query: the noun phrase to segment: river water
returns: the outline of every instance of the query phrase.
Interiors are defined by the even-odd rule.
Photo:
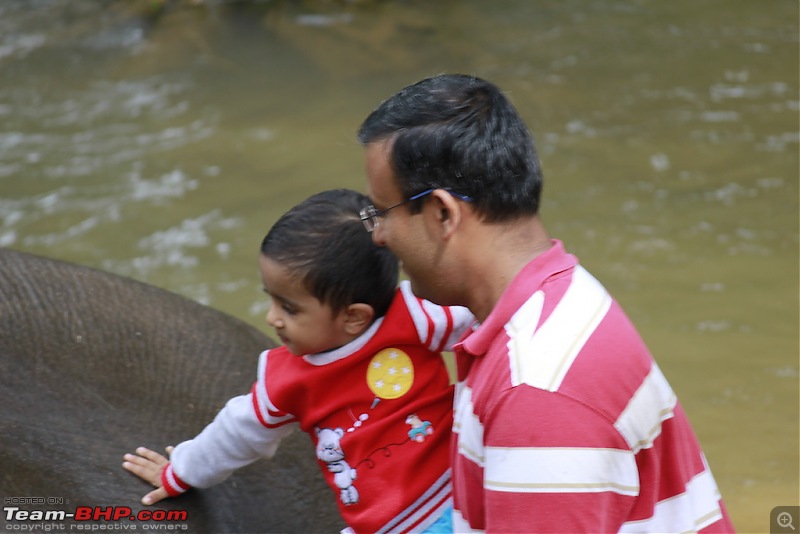
[[[206,303],[261,327],[267,304],[259,288],[255,259],[261,238],[280,213],[315,191],[333,187],[365,188],[361,147],[355,141],[355,129],[374,106],[404,85],[439,72],[467,72],[486,77],[506,89],[534,132],[545,172],[544,222],[617,297],[637,325],[693,421],[736,526],[743,532],[767,532],[772,507],[800,504],[798,492],[798,140],[798,3],[791,0],[738,1],[732,0],[573,0],[311,1],[3,0],[0,4],[0,245],[77,262],[139,279]]]

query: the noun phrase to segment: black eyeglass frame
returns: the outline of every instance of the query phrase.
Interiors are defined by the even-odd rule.
[[[370,204],[361,209],[359,213],[360,219],[369,233],[379,226],[379,219],[385,216],[388,211],[423,197],[438,189],[443,189],[452,195],[466,202],[472,202],[473,199],[469,196],[457,193],[447,188],[431,188],[414,195],[396,204],[382,210],[377,210],[374,205]]]

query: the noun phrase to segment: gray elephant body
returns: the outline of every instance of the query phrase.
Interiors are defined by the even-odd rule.
[[[122,277],[85,267],[0,248],[0,494],[6,499],[4,507],[31,496],[53,501],[48,505],[20,505],[20,510],[73,510],[78,507],[130,507],[134,514],[142,510],[185,510],[187,518],[179,524],[190,532],[301,532],[338,531],[343,525],[335,506],[335,497],[322,480],[309,439],[298,432],[287,438],[272,461],[261,461],[238,471],[222,484],[143,508],[138,501],[151,487],[121,468],[122,454],[142,445],[157,450],[195,436],[231,397],[247,392],[255,377],[257,355],[264,349],[275,345],[269,338],[242,321],[164,290]]]

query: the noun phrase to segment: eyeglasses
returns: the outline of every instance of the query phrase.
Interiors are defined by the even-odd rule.
[[[372,232],[375,228],[379,226],[379,220],[385,216],[387,212],[395,208],[423,197],[429,194],[439,188],[431,188],[414,195],[403,201],[382,210],[378,210],[371,204],[360,210],[359,214],[362,222],[368,232]],[[452,195],[460,199],[469,202],[473,201],[471,197],[454,192],[446,188],[443,189],[447,191]]]

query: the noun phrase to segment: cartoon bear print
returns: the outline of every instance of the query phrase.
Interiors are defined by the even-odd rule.
[[[344,434],[344,429],[338,427],[334,429],[328,428],[315,428],[318,439],[316,453],[318,459],[326,463],[328,470],[334,474],[334,482],[340,490],[340,498],[343,504],[350,505],[358,503],[359,499],[359,494],[353,483],[357,476],[357,471],[345,461],[345,455],[339,441]]]

